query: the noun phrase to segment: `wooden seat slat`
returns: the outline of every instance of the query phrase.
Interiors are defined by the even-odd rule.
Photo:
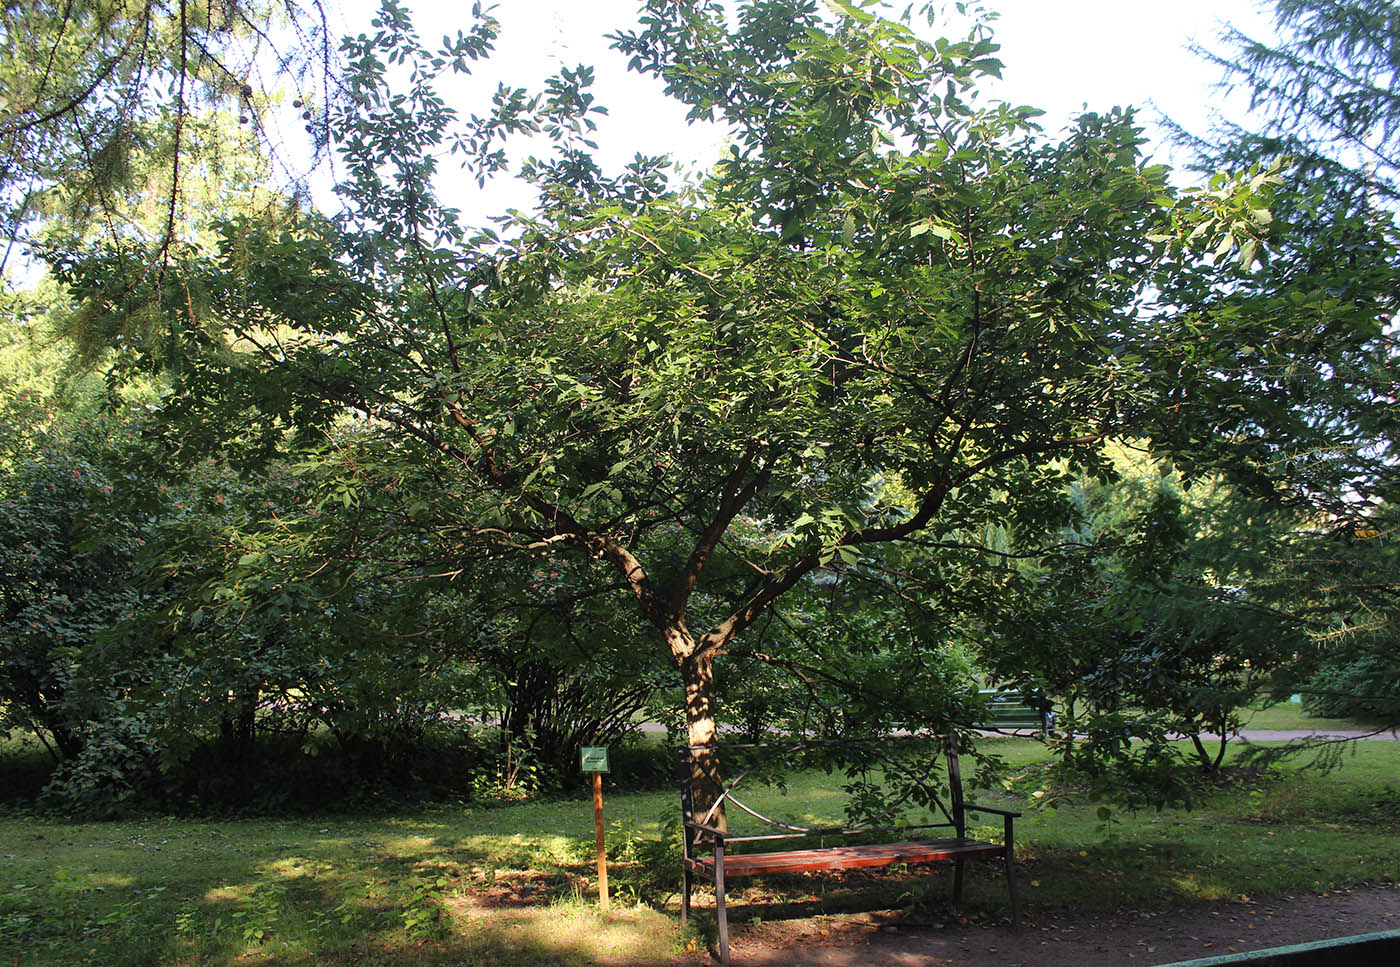
[[[947,838],[866,845],[852,845],[780,852],[748,854],[726,854],[723,862],[726,877],[886,867],[902,863],[924,863],[960,857],[999,857],[1006,851],[1003,845],[965,838]],[[712,880],[714,869],[713,860],[701,859],[692,862],[694,870]]]

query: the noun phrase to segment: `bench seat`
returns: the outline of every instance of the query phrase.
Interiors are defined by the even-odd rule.
[[[848,845],[779,852],[744,854],[726,853],[723,859],[724,876],[728,877],[887,867],[903,863],[912,864],[970,857],[1002,858],[1006,851],[1005,845],[966,838],[953,837],[864,845]],[[691,871],[713,881],[715,864],[711,857],[689,860]]]

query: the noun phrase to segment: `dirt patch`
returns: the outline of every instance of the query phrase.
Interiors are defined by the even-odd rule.
[[[911,927],[896,911],[734,925],[731,956],[736,967],[756,965],[823,965],[830,967],[1019,967],[1099,967],[1130,964],[1151,965],[1400,928],[1400,888],[1391,882],[1383,886],[1334,891],[1326,894],[1206,905],[1173,911],[1129,912],[1108,916],[1047,915],[1025,922],[1019,934],[1004,924],[985,924],[952,915],[942,922]]]
[[[467,883],[471,888],[473,903],[482,908],[498,909],[530,907],[551,902],[566,896],[572,891],[583,896],[588,886],[588,881],[583,877],[575,875],[550,875],[534,872],[528,873],[486,874],[478,870]]]

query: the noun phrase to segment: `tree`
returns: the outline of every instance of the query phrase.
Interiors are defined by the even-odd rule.
[[[72,0],[9,6],[0,15],[0,74],[5,92],[0,102],[0,225],[8,242],[0,270],[17,247],[74,244],[76,239],[95,234],[133,246],[164,266],[200,219],[200,209],[184,197],[188,186],[219,184],[226,193],[246,192],[237,161],[276,149],[279,86],[294,86],[311,131],[332,93],[318,84],[331,70],[331,54],[320,4],[257,0],[213,3],[202,0]]]
[[[1395,75],[1394,46],[1400,35],[1400,14],[1389,0],[1274,0],[1273,12],[1279,43],[1263,42],[1227,25],[1221,38],[1225,51],[1198,47],[1197,52],[1221,70],[1223,86],[1243,89],[1249,94],[1249,126],[1220,117],[1217,131],[1199,146],[1249,151],[1254,156],[1287,155],[1335,194],[1333,204],[1356,208],[1370,198],[1390,210],[1400,199],[1400,90]]]
[[[472,119],[469,139],[453,142],[454,113],[431,86],[438,72],[466,68],[465,58],[423,48],[400,7],[386,3],[373,34],[346,41],[348,105],[331,123],[346,169],[344,216],[274,232],[242,220],[228,224],[219,258],[201,264],[196,286],[228,333],[226,347],[181,374],[166,414],[191,446],[246,433],[252,422],[272,445],[299,427],[339,420],[347,407],[439,484],[434,538],[479,561],[510,553],[562,561],[627,599],[682,681],[688,742],[710,747],[717,735],[715,662],[758,622],[824,570],[888,581],[901,544],[933,556],[959,554],[987,527],[1040,533],[1067,516],[1069,474],[1103,468],[1102,441],[1131,436],[1206,458],[1226,451],[1244,469],[1277,459],[1277,425],[1260,418],[1255,395],[1281,401],[1277,360],[1321,351],[1300,307],[1255,360],[1223,353],[1220,336],[1260,325],[1248,283],[1277,177],[1261,169],[1188,196],[1172,190],[1162,167],[1143,166],[1131,114],[1086,115],[1058,142],[1036,138],[1030,109],[979,102],[977,80],[1000,69],[989,33],[979,25],[965,41],[923,41],[912,28],[851,4],[769,0],[745,6],[732,26],[718,3],[651,0],[637,29],[614,37],[635,70],[659,76],[696,117],[717,117],[734,130],[731,152],[700,185],[670,185],[662,161],[643,158],[610,176],[588,154],[594,105],[585,68],[562,71],[533,102],[503,92],[490,119]],[[524,126],[550,135],[554,153],[522,167],[542,193],[538,210],[473,234],[433,198],[439,144],[461,144],[483,175],[500,166],[493,138]],[[122,312],[98,273],[73,262],[66,276],[97,311]],[[927,725],[927,706],[886,708],[883,727]],[[1239,406],[1228,447],[1205,431]],[[405,65],[409,89],[395,92],[383,64]],[[1347,314],[1330,335],[1350,346]],[[1202,260],[1197,243],[1223,257]]]
[[[1249,93],[1251,114],[1243,120],[1219,118],[1212,132],[1183,139],[1199,152],[1201,168],[1227,164],[1242,157],[1286,156],[1302,189],[1276,210],[1291,229],[1278,240],[1280,260],[1293,288],[1307,278],[1336,297],[1322,319],[1339,310],[1373,313],[1373,319],[1357,318],[1371,336],[1357,351],[1327,362],[1326,378],[1305,403],[1313,422],[1330,426],[1335,446],[1308,459],[1310,481],[1297,489],[1293,527],[1276,532],[1272,601],[1312,630],[1315,645],[1279,684],[1283,689],[1317,688],[1319,701],[1339,711],[1347,698],[1337,692],[1343,680],[1356,682],[1360,708],[1395,707],[1400,697],[1392,686],[1400,670],[1382,671],[1395,634],[1400,568],[1394,520],[1400,496],[1396,459],[1397,336],[1394,299],[1353,298],[1394,288],[1397,275],[1395,217],[1400,197],[1400,96],[1395,69],[1395,48],[1400,39],[1400,12],[1385,0],[1276,0],[1273,8],[1279,43],[1265,43],[1229,27],[1222,36],[1222,49],[1200,51],[1223,71],[1223,84]],[[1307,681],[1321,662],[1320,679]]]
[[[1295,514],[1244,495],[1218,478],[1195,480],[1188,489],[1172,467],[1130,445],[1107,448],[1115,470],[1111,478],[1083,477],[1072,485],[1078,520],[1061,534],[1055,551],[1015,568],[996,614],[986,663],[996,676],[1025,691],[1055,695],[1060,706],[1053,743],[1077,782],[1090,781],[1100,795],[1135,805],[1172,798],[1190,803],[1196,790],[1183,765],[1208,773],[1219,770],[1242,710],[1273,687],[1275,674],[1294,663],[1306,646],[1304,621],[1278,606],[1277,539],[1287,534]],[[1185,754],[1176,740],[1189,739],[1195,756]]]
[[[84,727],[96,714],[92,698],[76,685],[88,641],[121,621],[122,611],[130,609],[137,593],[129,586],[144,531],[145,515],[129,494],[116,492],[126,477],[131,440],[124,434],[113,434],[113,421],[80,417],[75,426],[51,426],[0,479],[0,669],[0,683],[5,703],[5,724],[31,727],[56,756],[76,757],[84,748]]]
[[[336,434],[327,446],[304,456],[296,471],[303,512],[282,515],[275,530],[252,525],[238,534],[223,577],[209,581],[205,598],[240,583],[233,597],[260,612],[283,595],[310,595],[324,615],[317,650],[329,667],[377,660],[383,668],[325,675],[334,690],[303,686],[310,702],[322,708],[321,719],[339,736],[345,719],[402,702],[405,695],[432,696],[432,715],[466,715],[469,720],[499,725],[495,772],[502,787],[514,790],[524,777],[549,784],[574,781],[580,745],[622,740],[644,708],[654,718],[655,695],[670,683],[667,667],[641,635],[625,603],[608,587],[594,587],[589,566],[517,556],[481,557],[453,539],[434,505],[446,500],[467,517],[481,513],[469,495],[444,489],[444,479],[407,460],[378,436],[353,427]],[[433,684],[414,688],[387,684],[411,674],[419,663],[427,663]]]

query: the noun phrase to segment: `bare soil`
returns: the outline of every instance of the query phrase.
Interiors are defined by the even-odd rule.
[[[1109,965],[1154,965],[1400,928],[1400,886],[1393,882],[1384,885],[1267,900],[1243,900],[1170,911],[1126,912],[1110,916],[1075,916],[1071,911],[1025,921],[1017,934],[1005,923],[984,923],[951,914],[942,922],[912,926],[897,912],[877,912],[732,925],[731,959],[735,967],[774,965],[845,967],[1097,967]],[[704,962],[698,954],[686,964]]]

